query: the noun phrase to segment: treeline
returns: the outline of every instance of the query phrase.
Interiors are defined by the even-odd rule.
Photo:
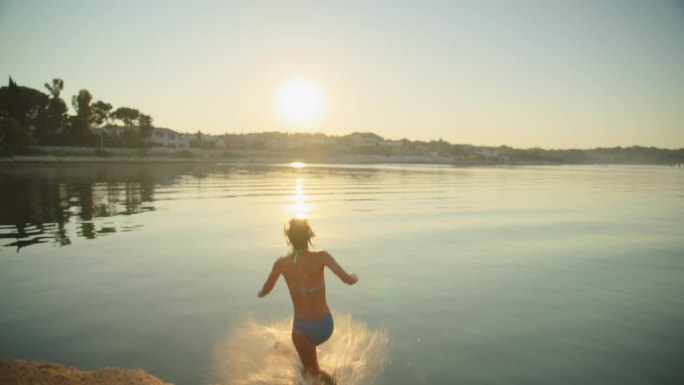
[[[489,147],[464,144],[453,144],[441,139],[429,141],[413,141],[406,139],[390,141],[371,133],[356,133],[348,136],[357,135],[372,139],[376,141],[357,146],[343,146],[345,137],[341,137],[335,145],[328,144],[327,153],[332,154],[349,154],[391,156],[425,156],[438,157],[458,163],[493,164],[684,164],[684,148],[676,149],[665,149],[653,147],[636,146],[586,149],[571,149],[515,148],[508,146]]]
[[[143,147],[145,138],[149,136],[153,128],[151,116],[142,113],[137,109],[126,107],[113,108],[111,104],[99,100],[94,102],[92,94],[86,88],[71,97],[71,102],[76,115],[69,115],[67,105],[61,96],[65,81],[57,78],[45,84],[47,93],[28,87],[17,85],[10,76],[8,85],[0,88],[0,146],[18,148],[29,145],[86,146],[100,146],[105,144],[109,147]],[[96,132],[96,128],[121,124],[121,129]]]
[[[499,157],[503,160],[510,160],[515,162],[532,163],[590,164],[679,164],[684,163],[684,149],[664,149],[652,147],[634,146],[630,147],[598,148],[588,150],[568,149],[556,149],[548,150],[539,148],[527,149],[516,149],[505,146]]]
[[[459,160],[487,163],[520,164],[680,164],[684,163],[684,149],[665,149],[653,147],[636,146],[626,147],[598,148],[584,150],[580,149],[554,149],[532,148],[525,149],[506,146],[494,147],[476,147],[465,145],[450,145],[433,141],[426,143],[426,147],[438,151],[440,155],[450,155]]]
[[[530,164],[684,164],[684,148],[676,149],[665,149],[653,147],[636,146],[586,149],[571,149],[515,148],[508,146],[489,147],[464,144],[452,144],[441,139],[429,141],[411,141],[407,139],[402,139],[398,141],[390,141],[394,145],[388,146],[386,141],[382,138],[370,133],[363,133],[366,137],[377,136],[376,144],[344,149],[340,151],[364,155],[382,155],[386,156],[409,155],[426,155],[437,156],[450,159],[457,163]]]

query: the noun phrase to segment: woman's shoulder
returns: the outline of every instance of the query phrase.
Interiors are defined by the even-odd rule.
[[[289,257],[287,254],[286,256],[282,256],[275,259],[274,265],[278,266],[282,266],[288,259]]]
[[[313,253],[316,257],[321,259],[326,260],[331,257],[330,253],[324,250],[318,250]]]

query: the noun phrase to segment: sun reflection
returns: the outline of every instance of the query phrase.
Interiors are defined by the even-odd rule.
[[[294,168],[302,168],[306,166],[306,164],[302,162],[296,161],[291,163],[290,166]]]
[[[300,219],[309,218],[308,214],[311,210],[311,205],[305,202],[309,200],[309,197],[305,195],[304,190],[304,178],[298,178],[295,182],[295,194],[289,198],[294,202],[289,206],[289,211],[293,212],[293,216]]]

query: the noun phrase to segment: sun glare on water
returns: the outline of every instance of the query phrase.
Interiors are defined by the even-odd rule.
[[[277,92],[276,99],[276,106],[280,118],[286,125],[303,126],[313,124],[322,120],[324,114],[326,109],[326,96],[321,86],[315,81],[307,77],[301,76],[289,79],[281,84]]]
[[[292,213],[295,218],[305,219],[309,218],[309,214],[312,209],[312,205],[308,203],[309,197],[305,194],[304,187],[304,179],[298,178],[295,182],[295,188],[294,195],[288,198],[292,202],[289,206],[289,209]]]

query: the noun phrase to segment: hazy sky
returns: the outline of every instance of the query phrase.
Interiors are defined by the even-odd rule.
[[[44,90],[43,84],[56,76],[65,80],[64,98],[67,103],[81,89],[88,89],[97,100],[140,109],[154,118],[155,125],[194,133],[255,132],[298,129],[336,135],[368,130],[390,139],[444,139],[454,143],[555,148],[642,145],[672,148],[684,146],[684,2],[650,0],[626,1],[366,1],[362,2],[284,1],[0,1],[0,76],[13,77],[19,84]],[[328,106],[324,119],[314,126],[286,127],[278,117],[273,100],[280,84],[298,75],[313,79],[325,90]]]

